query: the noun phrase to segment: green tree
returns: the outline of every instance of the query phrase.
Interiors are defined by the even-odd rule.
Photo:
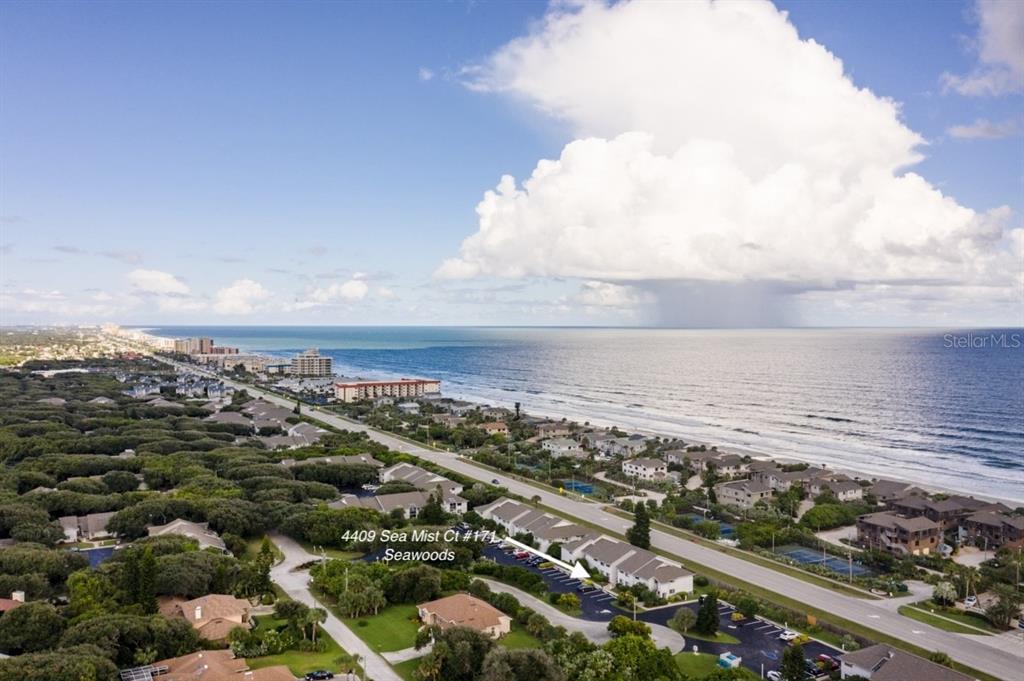
[[[704,635],[711,636],[716,634],[719,628],[719,614],[717,604],[717,597],[715,593],[710,593],[705,596],[703,603],[699,606],[696,623],[696,630]]]
[[[61,681],[112,680],[117,678],[118,667],[95,644],[78,646],[21,655],[0,660],[0,681]]]
[[[445,523],[447,519],[447,515],[442,508],[440,498],[440,491],[435,491],[430,494],[427,502],[419,512],[417,519],[424,524],[435,525],[439,525]]]
[[[8,654],[17,654],[48,650],[54,648],[64,629],[64,620],[53,606],[48,603],[37,601],[26,603],[0,616],[0,652]]]
[[[690,628],[694,626],[697,620],[697,614],[690,609],[684,606],[677,609],[668,623],[671,628],[685,634]]]
[[[629,635],[641,637],[649,637],[651,633],[651,629],[648,625],[641,621],[632,620],[622,615],[619,615],[612,618],[608,625],[607,629],[613,637],[617,637]]]
[[[580,601],[579,597],[572,593],[562,593],[558,598],[558,604],[564,608],[573,611],[580,608]]]
[[[491,649],[483,661],[480,678],[489,681],[563,681],[566,677],[544,650],[534,649],[508,649],[498,646]]]
[[[928,659],[932,662],[949,668],[953,668],[953,660],[947,653],[940,651],[933,651],[928,655]]]
[[[68,614],[74,619],[86,619],[90,617],[110,613],[117,610],[116,590],[110,579],[106,575],[90,569],[86,569],[73,573],[69,576],[67,584],[69,596]]]
[[[1006,584],[998,584],[991,589],[997,599],[985,611],[986,615],[994,626],[1006,629],[1010,627],[1011,620],[1019,614],[1022,602],[1022,596],[1014,587]]]
[[[739,599],[737,603],[737,610],[747,618],[750,619],[754,618],[759,613],[760,607],[758,601],[751,597],[747,596]]]
[[[637,504],[634,510],[634,525],[627,532],[627,538],[630,543],[635,546],[646,549],[650,549],[650,521],[646,507],[644,504]]]
[[[796,644],[787,647],[783,653],[780,671],[782,676],[783,681],[804,681],[806,675],[804,654],[801,644]]]
[[[937,604],[945,606],[951,605],[956,599],[956,590],[953,584],[947,581],[939,581],[933,589],[933,599]]]

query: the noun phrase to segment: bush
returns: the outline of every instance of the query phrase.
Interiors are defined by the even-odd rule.
[[[694,579],[695,586],[700,587],[706,587],[710,584],[708,578],[702,575],[697,575]]]

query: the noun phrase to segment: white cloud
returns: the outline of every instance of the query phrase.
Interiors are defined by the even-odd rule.
[[[431,69],[424,67],[420,67],[418,72],[418,76],[420,81],[425,82],[429,81],[433,79],[435,75]]]
[[[977,119],[972,124],[951,126],[947,131],[952,137],[963,139],[1000,139],[1015,136],[1020,132],[1020,125],[1017,120],[1011,119],[999,122],[993,122],[986,119]]]
[[[216,294],[213,307],[216,312],[224,314],[249,314],[255,311],[270,297],[270,293],[259,283],[250,279],[240,279],[228,286],[219,290]]]
[[[979,27],[978,34],[973,44],[976,49],[979,63],[972,72],[966,75],[943,74],[942,79],[945,89],[969,96],[995,96],[1024,91],[1024,4],[1018,0],[978,0],[975,6],[975,14]]]
[[[630,286],[621,285],[598,281],[585,281],[582,285],[575,301],[587,306],[633,308],[641,304],[651,302],[650,295],[637,290]]]
[[[342,302],[354,302],[364,299],[369,291],[369,286],[360,278],[354,278],[345,282],[332,284],[326,287],[320,287],[309,290],[297,301],[289,306],[292,309],[299,310]]]
[[[186,284],[172,274],[158,270],[142,269],[136,269],[127,274],[127,278],[135,288],[144,293],[161,294],[170,294],[187,295],[190,290]]]
[[[380,298],[384,299],[389,300],[396,298],[396,294],[391,288],[387,287],[379,287],[376,291],[376,295]]]
[[[918,161],[923,139],[902,122],[898,104],[855,86],[844,74],[841,62],[813,40],[801,40],[785,14],[766,2],[694,2],[555,5],[531,33],[504,46],[480,66],[467,70],[468,86],[481,91],[507,93],[568,124],[579,139],[567,145],[557,160],[541,160],[521,187],[508,175],[478,204],[479,230],[464,241],[458,257],[446,260],[435,274],[440,278],[499,277],[567,277],[624,284],[664,280],[782,284],[792,291],[875,283],[1007,283],[1015,269],[1004,239],[1009,209],[978,213],[957,203],[905,167]]]

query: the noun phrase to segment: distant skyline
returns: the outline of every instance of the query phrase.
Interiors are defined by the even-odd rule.
[[[2,3],[0,11],[0,324],[115,322],[128,325],[358,325],[926,326],[1023,326],[1024,313],[1024,3],[987,0],[964,2],[693,2],[342,3]]]

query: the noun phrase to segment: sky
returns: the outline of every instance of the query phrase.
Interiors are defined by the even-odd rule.
[[[983,0],[962,2],[690,2],[204,3],[0,3],[0,323],[243,324],[481,324],[711,326],[1024,326],[1024,2]]]

